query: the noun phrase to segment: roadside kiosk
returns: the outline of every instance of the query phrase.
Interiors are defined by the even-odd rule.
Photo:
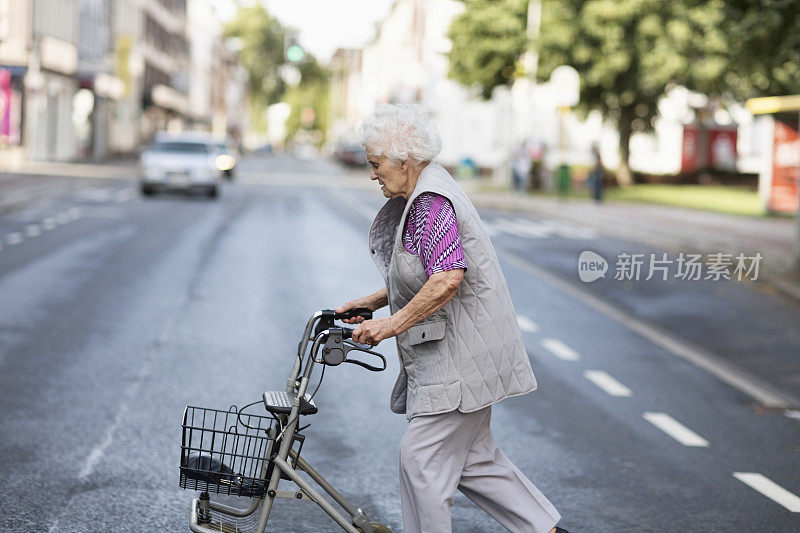
[[[796,214],[798,223],[795,251],[795,268],[800,274],[800,95],[756,98],[746,101],[746,108],[755,115],[769,115],[771,119],[771,135],[766,136],[766,153],[759,176],[759,196],[767,211],[773,213]]]

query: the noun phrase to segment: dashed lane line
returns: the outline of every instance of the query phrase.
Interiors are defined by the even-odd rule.
[[[666,413],[648,412],[644,412],[643,417],[658,428],[685,446],[696,447],[709,447],[708,441],[679,422]]]
[[[781,505],[791,512],[796,513],[800,512],[800,498],[763,475],[759,473],[741,472],[734,472],[733,476],[760,493]]]
[[[500,258],[518,268],[531,274],[636,333],[669,352],[680,357],[705,370],[730,386],[749,396],[765,407],[784,408],[800,405],[800,399],[770,384],[763,379],[737,367],[720,357],[688,342],[678,339],[626,312],[613,306],[606,301],[585,291],[571,283],[560,278],[544,269],[513,253],[503,249],[497,249]]]
[[[580,355],[575,351],[561,341],[557,339],[548,338],[541,341],[542,346],[543,346],[557,357],[563,360],[576,361],[580,359]]]
[[[6,241],[8,245],[13,246],[22,243],[24,239],[22,234],[19,232],[13,232],[6,235]]]
[[[598,370],[586,370],[583,374],[585,377],[608,394],[612,396],[623,397],[628,397],[632,396],[632,391],[627,387],[618,381],[606,372]]]
[[[539,331],[539,326],[527,317],[523,315],[517,315],[517,321],[519,326],[522,331],[526,332],[535,333]]]
[[[787,417],[795,419],[800,420],[800,411],[796,410],[793,410],[789,409],[791,410],[786,410],[784,413]]]
[[[65,211],[57,214],[57,215],[43,219],[40,224],[31,224],[27,226],[23,232],[11,232],[5,236],[5,241],[7,245],[12,246],[20,244],[27,238],[33,238],[39,236],[45,231],[49,231],[57,227],[78,219],[82,216],[81,208],[75,207]],[[3,246],[0,246],[1,251]]]
[[[28,226],[27,226],[25,230],[25,235],[28,237],[35,237],[41,234],[42,232],[40,226],[37,224],[32,224]]]

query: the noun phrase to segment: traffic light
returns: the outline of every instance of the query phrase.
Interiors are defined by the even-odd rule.
[[[284,47],[284,55],[287,62],[296,64],[302,62],[305,56],[305,52],[299,41],[299,33],[295,30],[287,30],[285,34]]]

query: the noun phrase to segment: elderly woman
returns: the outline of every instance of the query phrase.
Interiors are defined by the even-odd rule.
[[[353,319],[351,323],[361,322],[352,333],[355,341],[372,345],[395,336],[402,369],[391,396],[391,410],[405,414],[410,423],[400,445],[400,477],[404,532],[442,533],[451,531],[451,508],[456,487],[511,532],[566,532],[554,525],[561,519],[557,510],[495,444],[490,429],[491,406],[503,399],[531,392],[538,387],[522,340],[509,292],[493,247],[474,206],[446,170],[433,160],[442,146],[433,121],[415,105],[385,105],[364,121],[360,129],[371,170],[371,179],[379,182],[387,201],[374,220],[369,234],[370,252],[385,281],[385,286],[372,294],[343,304],[336,312],[362,307],[374,310],[390,305],[391,317],[371,320]]]

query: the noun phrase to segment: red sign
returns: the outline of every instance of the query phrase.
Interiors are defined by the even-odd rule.
[[[685,124],[683,132],[682,153],[681,172],[686,173],[690,173],[694,172],[698,169],[699,163],[700,145],[698,127],[694,124]]]
[[[794,213],[798,211],[799,198],[798,183],[800,176],[800,136],[797,122],[792,123],[776,118],[774,127],[772,161],[772,175],[768,209],[773,212]]]

